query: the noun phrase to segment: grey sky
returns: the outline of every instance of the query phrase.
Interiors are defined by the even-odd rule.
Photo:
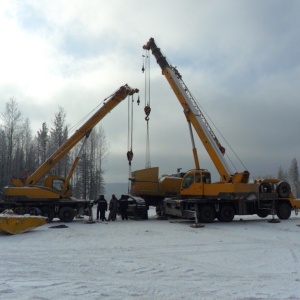
[[[105,1],[89,0],[15,1],[0,1],[0,31],[1,35],[0,78],[0,111],[4,110],[5,101],[14,96],[24,117],[29,117],[34,134],[45,120],[49,126],[60,105],[66,110],[68,123],[74,124],[120,86],[126,83],[140,89],[141,105],[135,107],[133,147],[134,157],[132,169],[145,168],[146,123],[144,119],[144,77],[141,71],[142,61],[142,46],[152,37],[172,64],[176,65],[188,87],[253,176],[276,174],[280,165],[287,170],[293,157],[299,158],[300,141],[299,136],[299,121],[300,103],[299,99],[300,52],[300,5],[300,1],[254,0],[243,1],[181,0],[125,1],[117,0]],[[186,170],[194,168],[188,129],[182,109],[152,56],[151,58],[151,111],[150,120],[151,166],[160,166],[160,173],[174,173],[179,166]],[[106,182],[125,182],[128,176],[127,149],[127,105],[124,101],[101,122],[111,147],[108,159],[105,165]],[[210,169],[217,180],[216,172],[201,144],[197,141],[198,153],[201,167]]]

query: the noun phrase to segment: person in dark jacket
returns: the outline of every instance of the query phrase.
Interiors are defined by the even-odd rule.
[[[110,220],[114,221],[116,220],[118,204],[118,201],[114,194],[113,194],[109,204],[109,212],[110,210],[108,220],[109,222]]]
[[[121,195],[121,197],[119,201],[120,210],[121,214],[122,220],[128,220],[127,212],[128,206],[128,199],[125,195]]]
[[[97,206],[97,218],[95,219],[99,220],[99,212],[100,214],[100,218],[102,221],[106,220],[105,215],[106,210],[107,212],[107,202],[105,198],[104,199],[104,195],[100,195],[99,199],[96,200]]]

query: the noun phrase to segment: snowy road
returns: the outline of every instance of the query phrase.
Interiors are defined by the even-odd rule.
[[[300,299],[300,226],[300,217],[292,216],[290,220],[275,224],[267,222],[268,219],[260,219],[255,216],[244,217],[242,222],[239,217],[229,224],[216,222],[197,229],[190,227],[191,222],[181,221],[156,220],[152,209],[149,221],[136,221],[132,220],[103,223],[87,224],[81,219],[68,224],[68,228],[50,229],[49,227],[60,223],[54,222],[20,235],[11,236],[0,233],[1,268],[0,287],[0,299],[50,299],[190,299]]]

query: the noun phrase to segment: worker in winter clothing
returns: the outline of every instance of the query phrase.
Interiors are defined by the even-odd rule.
[[[120,210],[122,219],[123,221],[124,219],[128,220],[127,212],[128,206],[128,199],[125,195],[121,195],[121,197],[119,201]]]
[[[113,194],[109,204],[109,212],[110,210],[108,220],[109,221],[111,220],[114,221],[116,220],[118,205],[118,201],[114,194]]]
[[[105,198],[104,199],[104,195],[100,195],[99,199],[96,200],[97,206],[97,218],[95,219],[99,220],[99,212],[100,214],[100,218],[102,221],[106,220],[105,215],[106,210],[107,212],[107,202]]]

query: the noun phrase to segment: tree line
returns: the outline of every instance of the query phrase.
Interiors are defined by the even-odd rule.
[[[1,114],[2,125],[0,125],[0,193],[5,185],[9,185],[12,177],[24,178],[26,173],[31,174],[56,150],[68,139],[69,133],[69,126],[67,125],[66,114],[63,108],[59,107],[57,112],[54,117],[53,123],[50,129],[46,122],[42,123],[41,127],[34,136],[30,127],[30,122],[28,118],[24,119],[22,114],[18,107],[17,101],[12,97],[5,103],[5,110]],[[98,195],[105,193],[105,183],[104,178],[103,163],[107,157],[109,146],[102,126],[99,125],[95,127],[90,135],[82,153],[81,152],[79,163],[73,175],[71,183],[73,188],[73,194],[75,198],[90,199],[96,199]],[[276,177],[281,180],[289,182],[293,193],[296,198],[300,197],[300,187],[298,163],[295,157],[291,162],[290,168],[286,171],[280,165],[277,176],[269,175],[263,177],[268,178]],[[78,144],[51,170],[50,174],[66,177],[72,164],[82,145]]]
[[[24,179],[29,174],[31,174],[55,152],[68,138],[70,129],[67,124],[66,113],[60,106],[54,116],[51,128],[46,122],[43,122],[40,128],[34,136],[30,126],[30,120],[23,117],[22,113],[18,108],[18,103],[14,98],[10,98],[5,104],[5,108],[1,115],[2,126],[0,123],[0,192],[2,192],[4,186],[9,185],[13,177]],[[73,174],[71,183],[73,188],[73,194],[75,198],[90,199],[96,199],[99,194],[105,193],[105,183],[104,178],[103,163],[107,157],[109,146],[102,126],[98,125],[92,131],[80,155],[80,159],[78,165]],[[81,147],[81,143],[79,143],[54,167],[50,170],[50,175],[58,175],[63,177],[67,176],[71,166]]]

